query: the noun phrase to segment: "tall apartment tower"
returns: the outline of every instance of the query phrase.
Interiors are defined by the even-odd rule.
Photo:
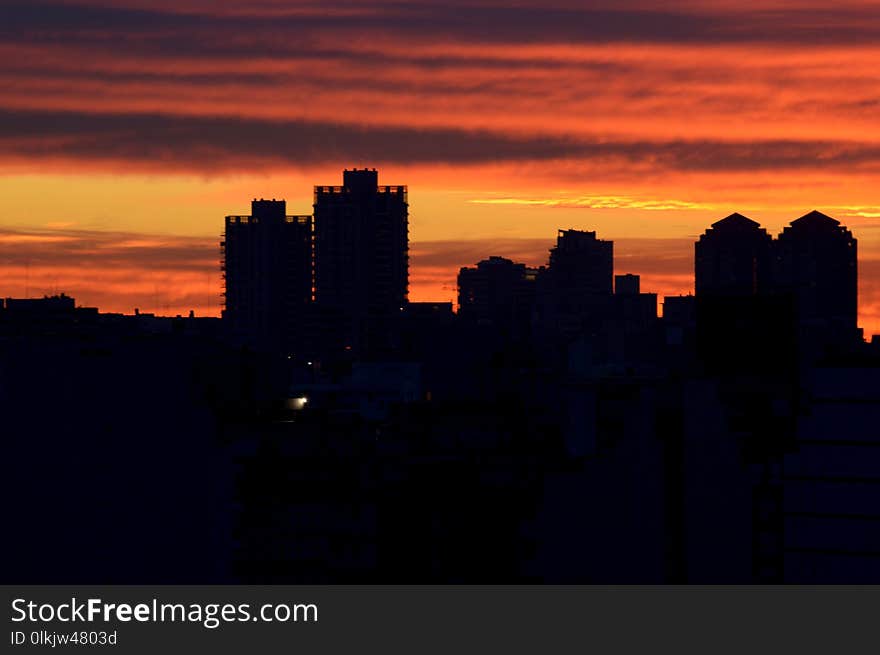
[[[556,246],[551,249],[547,268],[542,269],[538,277],[538,322],[552,334],[571,335],[582,331],[602,319],[609,309],[609,301],[613,292],[613,242],[598,239],[595,231],[582,231],[570,229],[558,231]]]
[[[225,289],[224,318],[237,338],[261,350],[289,349],[296,341],[304,313],[312,299],[314,282],[312,253],[313,223],[311,216],[286,216],[286,203],[282,200],[254,200],[250,216],[226,216],[224,239],[221,243]]]
[[[838,221],[818,211],[813,211],[790,223],[777,238],[776,276],[778,288],[794,297],[798,321],[802,328],[816,329],[850,339],[857,333],[858,292],[857,273],[857,241],[849,230]]]
[[[737,212],[712,224],[695,244],[696,330],[696,341],[698,356],[708,372],[722,374],[763,375],[765,379],[787,380],[794,361],[794,314],[790,296],[778,294],[774,277],[774,243],[770,234],[756,222]]]
[[[549,267],[556,288],[576,296],[595,295],[611,295],[613,291],[613,242],[598,239],[594,231],[581,231],[573,230],[559,230],[556,246],[550,250]]]
[[[772,279],[773,248],[772,237],[756,222],[738,213],[734,213],[715,223],[702,235],[695,245],[695,283],[697,296],[752,296],[770,292],[773,286]]]
[[[378,172],[374,169],[344,170],[342,186],[316,186],[314,190],[315,248],[315,300],[322,314],[341,331],[339,335],[347,349],[361,350],[377,342],[406,305],[408,293],[408,203],[406,186],[378,186]]]

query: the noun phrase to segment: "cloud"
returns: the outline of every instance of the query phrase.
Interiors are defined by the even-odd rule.
[[[0,228],[0,246],[3,250],[3,261],[9,264],[20,265],[28,264],[43,267],[99,264],[109,266],[120,264],[145,271],[180,270],[203,271],[206,264],[217,267],[219,252],[219,242],[205,238],[165,235],[153,235],[136,233],[66,229],[25,229]]]
[[[850,207],[841,207],[839,212],[841,216],[847,217],[864,218],[880,218],[880,207],[866,206],[852,206]],[[867,226],[862,226],[863,229]]]
[[[776,3],[772,9],[738,8],[731,2],[514,2],[348,2],[326,7],[313,2],[210,2],[206,0],[83,0],[26,2],[14,0],[0,6],[0,122],[0,144],[6,166],[84,163],[94,166],[213,172],[361,162],[422,165],[566,161],[581,169],[578,174],[645,179],[655,172],[876,171],[878,152],[875,133],[878,74],[874,65],[880,18],[865,3],[849,1],[828,9],[814,2]]]
[[[2,11],[5,36],[12,38],[47,39],[59,33],[86,38],[121,30],[134,35],[160,34],[167,45],[174,36],[185,46],[183,34],[190,33],[196,42],[211,41],[210,35],[235,38],[215,39],[214,44],[226,42],[231,51],[245,42],[258,44],[258,53],[282,49],[283,36],[308,39],[357,33],[384,34],[416,41],[426,39],[499,43],[606,43],[613,42],[668,43],[789,43],[807,47],[876,42],[879,16],[868,6],[841,3],[833,8],[793,6],[767,10],[753,8],[715,7],[709,2],[673,7],[666,3],[641,3],[628,6],[603,2],[548,5],[535,2],[508,3],[416,2],[344,3],[320,8],[314,3],[221,3],[188,2],[176,3],[95,3],[17,2],[5,2]]]
[[[651,170],[735,172],[787,170],[844,171],[880,169],[880,144],[825,141],[768,140],[749,142],[711,141],[634,141],[537,134],[524,135],[484,130],[374,126],[311,121],[266,120],[240,117],[180,116],[141,113],[109,114],[51,111],[0,110],[0,144],[7,159],[77,160],[110,163],[129,163],[141,167],[165,170],[171,168],[206,171],[230,171],[365,162],[408,164],[480,164],[510,161],[546,161],[572,159],[603,169]]]
[[[518,137],[484,131],[378,127],[303,121],[279,121],[226,117],[172,116],[153,114],[96,114],[69,112],[0,111],[0,143],[7,156],[79,159],[87,161],[131,162],[149,167],[176,167],[184,169],[227,170],[362,161],[409,163],[441,162],[458,163],[481,163],[509,159],[548,159],[567,156],[578,150],[566,138],[552,136]]]
[[[571,209],[635,209],[649,211],[713,210],[719,208],[715,205],[681,200],[639,199],[626,196],[560,196],[541,198],[522,198],[508,197],[472,199],[468,201],[475,204],[498,205],[514,205]]]

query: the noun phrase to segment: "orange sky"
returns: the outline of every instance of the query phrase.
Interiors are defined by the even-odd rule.
[[[310,212],[312,184],[338,184],[342,167],[377,166],[383,183],[410,185],[412,298],[452,300],[457,268],[494,253],[542,264],[557,228],[593,229],[616,242],[616,270],[642,274],[644,290],[678,294],[692,289],[692,242],[711,222],[739,210],[776,233],[789,221],[816,207],[846,223],[860,241],[860,320],[868,333],[880,333],[880,25],[876,3],[791,1],[764,3],[638,0],[610,2],[342,2],[328,8],[308,2],[206,0],[12,0],[0,6],[0,198],[0,296],[22,296],[64,291],[103,310],[217,313],[221,296],[217,244],[224,214],[247,213],[251,197],[285,197],[291,214]]]

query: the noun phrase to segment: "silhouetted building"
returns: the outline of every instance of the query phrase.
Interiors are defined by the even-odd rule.
[[[615,275],[615,295],[638,295],[640,292],[640,276],[632,274]]]
[[[771,371],[780,375],[789,371],[792,363],[794,327],[790,298],[776,296],[773,278],[773,239],[757,222],[735,213],[711,225],[695,244],[696,330],[698,358],[707,370],[719,374],[757,374],[761,371]]]
[[[683,295],[679,296],[666,296],[663,300],[663,318],[669,325],[673,325],[685,328],[694,328],[696,321],[696,306],[695,297],[691,295]]]
[[[738,213],[734,213],[712,225],[695,244],[695,279],[696,295],[747,296],[768,292],[772,287],[772,237],[756,222]]]
[[[478,324],[491,325],[502,330],[526,330],[530,324],[535,298],[535,285],[537,270],[501,257],[493,256],[479,262],[476,267],[471,268],[465,267],[461,268],[458,277],[459,296],[459,315],[463,318]]]
[[[426,302],[408,302],[406,312],[408,316],[417,318],[425,321],[432,320],[442,323],[450,319],[453,314],[453,307],[451,302],[437,302],[430,301]]]
[[[552,333],[568,335],[581,331],[587,322],[599,318],[607,309],[607,302],[613,292],[613,242],[598,239],[595,232],[572,230],[559,230],[555,247],[550,250],[549,265],[542,271],[538,281],[539,313],[541,323]]]
[[[657,293],[616,293],[613,298],[611,304],[611,318],[618,330],[623,334],[636,334],[643,335],[655,325],[658,319],[657,304]]]
[[[224,240],[221,244],[225,282],[225,298],[224,317],[235,337],[263,349],[286,349],[295,342],[300,331],[302,317],[312,299],[313,289],[312,240],[313,223],[311,216],[287,216],[285,200],[253,200],[251,216],[226,216]]]
[[[236,398],[236,376],[229,374],[227,354],[214,338],[200,329],[206,320],[212,329],[220,320],[97,313],[95,308],[77,307],[73,298],[63,294],[44,298],[7,299],[0,314],[0,408],[3,437],[0,457],[6,462],[40,462],[39,466],[23,465],[6,467],[3,480],[21,493],[20,502],[8,504],[7,517],[21,527],[26,538],[4,541],[4,579],[29,583],[100,580],[107,582],[215,582],[230,581],[232,470],[227,467],[226,445],[218,440],[218,423],[212,409],[215,391]]]
[[[342,325],[340,338],[357,352],[369,347],[376,347],[385,339],[394,317],[408,302],[408,203],[406,186],[379,186],[377,170],[344,170],[342,186],[316,186],[314,190],[315,240],[315,299],[326,319]]]
[[[613,271],[613,242],[598,239],[595,232],[572,230],[559,230],[556,246],[550,250],[549,269],[556,293],[566,292],[575,298],[592,295],[606,295],[612,293]]]
[[[63,293],[55,296],[45,296],[41,298],[7,298],[4,304],[0,298],[0,309],[5,308],[10,314],[27,315],[63,315],[72,313],[75,308],[75,299]]]
[[[816,210],[790,223],[779,236],[777,242],[777,283],[780,290],[792,294],[795,299],[797,317],[803,336],[809,338],[813,335],[823,340],[830,338],[846,342],[854,341],[857,337],[857,241],[849,230],[834,219]]]
[[[679,349],[688,344],[692,344],[696,334],[696,298],[692,295],[685,296],[668,296],[663,298],[662,319],[666,345],[669,348]]]
[[[784,486],[784,582],[798,584],[863,584],[880,582],[880,430],[880,368],[861,364],[855,367],[815,368],[804,380],[806,394],[811,400],[810,410],[797,415],[796,448],[785,454],[783,465]]]
[[[658,330],[657,294],[640,293],[640,278],[636,275],[628,274],[615,276],[615,294],[608,296],[598,294],[586,317],[585,330],[581,336],[585,339],[576,349],[589,348],[592,364],[629,372],[655,358],[661,334]]]
[[[767,294],[752,296],[703,296],[696,299],[697,353],[701,363],[708,372],[721,375],[762,375],[782,378],[793,375],[796,362],[796,326],[792,299],[788,296]]]

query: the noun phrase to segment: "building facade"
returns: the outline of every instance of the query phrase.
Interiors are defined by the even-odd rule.
[[[342,327],[340,336],[346,342],[342,345],[357,351],[366,349],[383,339],[390,323],[405,307],[408,297],[408,202],[406,186],[378,186],[378,172],[374,169],[344,170],[342,186],[316,186],[314,190],[315,248],[315,298],[319,311],[330,322]]]
[[[527,330],[530,324],[535,301],[535,286],[537,270],[501,257],[493,256],[479,262],[475,267],[461,267],[458,277],[458,290],[459,315],[463,318],[477,324],[491,325],[502,330],[521,332]]]
[[[613,241],[598,239],[595,231],[582,231],[570,229],[558,231],[556,246],[550,250],[549,263],[538,277],[538,315],[542,330],[551,335],[571,335],[581,332],[605,313],[613,293]]]
[[[697,296],[754,296],[770,291],[772,283],[773,241],[769,233],[756,222],[737,212],[715,223],[702,235],[695,245],[695,284]]]
[[[788,225],[776,239],[776,281],[778,289],[793,296],[799,326],[807,339],[825,340],[839,338],[849,341],[862,338],[857,332],[858,292],[857,269],[857,242],[850,231],[838,221],[817,211],[812,211]]]
[[[305,313],[313,297],[314,274],[312,253],[313,223],[311,216],[291,216],[286,214],[286,203],[282,200],[254,200],[250,216],[226,216],[224,239],[221,245],[225,282],[224,317],[234,337],[259,349],[288,349],[296,342]]]

